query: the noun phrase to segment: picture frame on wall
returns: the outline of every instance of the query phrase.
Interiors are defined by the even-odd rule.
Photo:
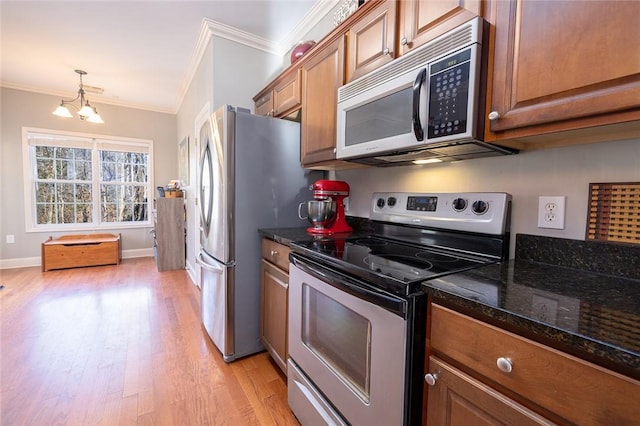
[[[181,187],[189,186],[189,137],[185,137],[179,144],[179,176]]]

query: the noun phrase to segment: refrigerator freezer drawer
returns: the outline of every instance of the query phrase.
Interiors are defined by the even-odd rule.
[[[222,354],[225,361],[229,362],[234,360],[234,356],[233,333],[230,329],[228,299],[228,287],[227,280],[229,267],[219,263],[206,254],[201,252],[198,257],[197,261],[201,268],[201,312],[203,325],[207,333],[215,345]]]

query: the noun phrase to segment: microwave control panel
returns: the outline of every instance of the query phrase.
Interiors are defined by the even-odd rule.
[[[449,136],[463,134],[469,130],[468,125],[472,123],[473,118],[468,116],[470,97],[470,83],[472,79],[471,58],[473,49],[470,47],[429,65],[429,90],[428,139],[435,140]]]

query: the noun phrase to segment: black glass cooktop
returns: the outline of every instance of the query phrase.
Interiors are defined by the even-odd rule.
[[[321,238],[310,241],[295,242],[292,246],[293,251],[313,259],[332,268],[356,276],[383,287],[405,293],[411,288],[418,288],[420,283],[426,280],[481,266],[494,261],[483,258],[469,256],[439,248],[406,244],[373,236],[355,238]]]

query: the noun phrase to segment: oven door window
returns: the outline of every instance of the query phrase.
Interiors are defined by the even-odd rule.
[[[351,146],[380,139],[412,133],[412,106],[413,90],[411,86],[354,108],[346,112],[345,139],[345,146]]]
[[[371,323],[367,319],[322,293],[307,285],[303,285],[303,295],[302,339],[305,345],[314,353],[348,385],[364,402],[368,403],[370,398],[371,337]]]

